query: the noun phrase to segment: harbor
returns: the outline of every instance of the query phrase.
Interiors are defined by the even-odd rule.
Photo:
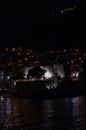
[[[69,50],[65,49],[56,51],[50,51],[40,52],[31,50],[22,50],[22,48],[18,48],[17,51],[15,47],[10,50],[6,48],[5,51],[6,54],[10,52],[11,52],[13,56],[17,53],[17,55],[22,55],[22,60],[15,61],[12,61],[13,58],[11,57],[11,61],[7,59],[1,67],[0,70],[0,90],[1,94],[12,93],[14,97],[14,95],[18,96],[34,97],[34,98],[39,97],[48,97],[48,96],[52,98],[53,97],[57,98],[58,96],[75,95],[82,93],[80,94],[85,94],[86,90],[85,89],[86,80],[85,78],[86,73],[85,54],[85,49],[81,50],[77,49],[76,48],[72,50],[70,48]],[[26,57],[28,56],[29,53],[30,62],[29,64],[28,60],[29,61]],[[69,59],[69,56],[71,56],[71,59]],[[23,62],[23,59],[27,60]],[[37,61],[38,57],[40,60]],[[24,51],[24,54],[22,54],[23,52]],[[5,58],[5,53],[4,56]],[[42,60],[45,59],[44,61]]]

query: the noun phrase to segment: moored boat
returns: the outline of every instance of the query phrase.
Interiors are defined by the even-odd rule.
[[[51,77],[53,78],[43,79],[33,80],[29,79],[17,80],[12,80],[12,88],[15,89],[17,95],[20,96],[29,96],[27,97],[31,96],[40,95],[40,96],[44,93],[51,91],[51,90],[55,90],[58,85],[58,81],[57,77]]]

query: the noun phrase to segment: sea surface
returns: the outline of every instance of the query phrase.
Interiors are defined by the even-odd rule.
[[[0,130],[86,130],[86,97],[84,96],[73,97],[69,97],[53,99],[34,99],[16,98],[4,98],[2,95],[0,98]]]

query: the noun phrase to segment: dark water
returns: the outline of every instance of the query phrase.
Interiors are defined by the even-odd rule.
[[[74,97],[72,98],[64,98],[43,100],[33,100],[29,99],[11,98],[3,98],[1,95],[0,100],[0,130],[11,130],[9,129],[16,130],[35,130],[33,129],[40,130],[86,130],[86,100],[85,96]]]

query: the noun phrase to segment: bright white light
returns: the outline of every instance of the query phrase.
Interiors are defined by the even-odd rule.
[[[76,77],[80,76],[79,75],[78,71],[76,74]]]
[[[74,74],[73,72],[72,77],[78,77],[79,75],[79,73],[77,72],[75,73]]]
[[[72,76],[75,76],[75,73],[73,73]]]
[[[24,78],[27,79],[27,75],[24,75]]]
[[[61,10],[61,14],[62,13],[65,11]]]
[[[51,72],[47,70],[47,72],[45,72],[44,76],[47,80],[47,78],[51,78],[53,76]]]
[[[7,80],[11,79],[10,78],[10,76],[7,76]]]

